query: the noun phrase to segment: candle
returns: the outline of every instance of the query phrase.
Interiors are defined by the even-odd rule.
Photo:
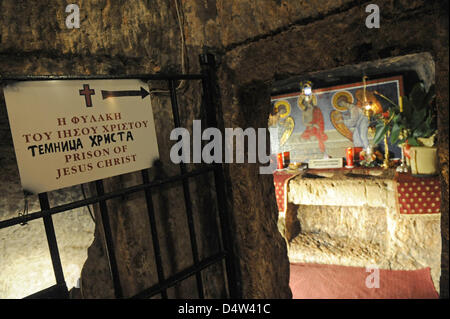
[[[399,106],[400,112],[403,112],[403,101],[401,95],[399,98]]]
[[[282,169],[284,168],[283,157],[283,153],[278,153],[277,156],[277,169]]]
[[[354,163],[354,152],[352,147],[348,147],[350,148],[347,148],[346,153],[347,168],[352,168]]]

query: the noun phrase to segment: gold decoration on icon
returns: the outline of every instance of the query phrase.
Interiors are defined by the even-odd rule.
[[[291,111],[291,107],[288,101],[284,100],[280,100],[282,101],[277,101],[274,106],[274,109],[275,113],[279,113],[279,117],[282,118],[284,118],[290,115]],[[284,106],[285,110],[285,112],[280,113],[279,110],[281,106]]]
[[[346,106],[342,106],[341,107],[340,102],[345,102],[351,104],[355,103],[354,102],[354,98],[352,94],[350,92],[346,91],[342,91],[335,93],[332,98],[332,104],[335,109],[342,112],[347,110],[349,108]]]
[[[291,117],[287,117],[283,125],[286,127],[286,130],[284,131],[280,140],[280,146],[284,145],[287,141],[291,135],[294,129],[295,125],[294,119]]]
[[[348,139],[353,142],[353,133],[344,123],[342,113],[339,111],[335,110],[330,113],[330,119],[333,125],[339,133]]]

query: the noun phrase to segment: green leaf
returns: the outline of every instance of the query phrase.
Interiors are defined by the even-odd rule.
[[[414,146],[420,146],[416,138],[414,137],[409,137],[407,141],[409,145]]]
[[[399,114],[396,114],[393,118],[392,122],[395,123],[399,123],[401,121],[402,117],[401,113],[397,113]]]
[[[389,128],[389,126],[385,125],[379,123],[376,127],[376,132],[374,137],[373,142],[375,145],[379,143],[387,132]]]
[[[396,144],[397,141],[401,131],[404,128],[397,123],[394,123],[393,127],[392,127],[390,139],[392,145]]]
[[[413,122],[413,126],[414,124],[416,125],[420,124],[425,118],[427,113],[427,109],[423,108],[425,109],[414,110],[416,111],[413,114],[412,120]]]
[[[424,104],[425,106],[429,106],[435,97],[435,87],[436,86],[432,85],[429,90],[424,99]]]
[[[422,83],[417,83],[413,88],[411,91],[410,95],[410,99],[414,104],[416,109],[422,107],[424,103],[426,95],[425,89]]]
[[[413,105],[408,98],[407,96],[403,97],[403,114],[405,115],[405,119],[409,122],[412,120],[412,116],[414,113]]]
[[[427,128],[424,132],[423,136],[421,137],[427,138],[431,136],[435,132],[434,128]]]
[[[426,120],[425,118],[425,123],[428,125],[426,126],[430,126],[432,122],[432,118],[433,119],[431,110],[430,109],[427,113]]]

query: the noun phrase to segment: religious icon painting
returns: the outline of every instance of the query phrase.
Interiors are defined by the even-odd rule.
[[[271,101],[273,108],[268,127],[277,128],[277,136],[271,136],[271,149],[273,153],[289,151],[291,155],[291,160],[297,162],[307,162],[311,159],[320,159],[328,157],[338,158],[345,157],[345,150],[349,147],[367,147],[371,142],[373,138],[370,133],[369,126],[369,120],[364,111],[363,102],[369,103],[374,114],[382,113],[388,106],[386,100],[380,97],[379,93],[398,104],[403,93],[403,81],[401,75],[396,77],[386,78],[367,81],[365,87],[363,82],[346,84],[325,88],[317,88],[312,91],[312,95],[306,96],[301,92],[296,92],[271,97]],[[400,155],[400,149],[396,147],[389,147],[395,156]],[[380,145],[382,150],[384,145]]]

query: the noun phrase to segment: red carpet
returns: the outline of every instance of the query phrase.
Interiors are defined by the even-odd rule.
[[[395,270],[379,270],[379,288],[368,288],[366,285],[366,279],[371,286],[377,283],[373,276],[376,274],[373,270],[367,273],[365,268],[330,265],[306,264],[290,264],[290,285],[294,299],[428,299],[439,298],[438,294],[434,287],[431,277],[430,268],[409,271]]]

